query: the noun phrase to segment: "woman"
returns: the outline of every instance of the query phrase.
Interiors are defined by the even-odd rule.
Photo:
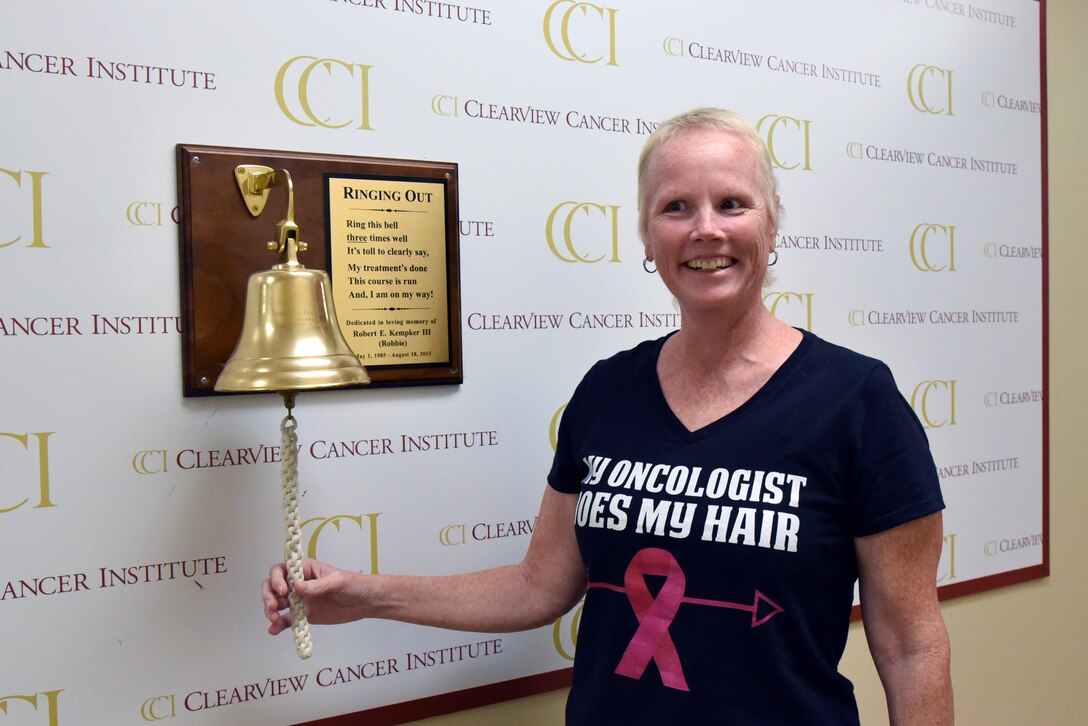
[[[924,434],[884,365],[781,323],[762,305],[761,289],[774,248],[780,211],[770,159],[754,129],[731,111],[698,109],[662,123],[645,145],[639,164],[639,224],[647,258],[679,303],[683,319],[679,331],[597,363],[580,383],[563,415],[558,446],[529,550],[519,565],[448,577],[363,576],[311,561],[297,591],[309,604],[311,623],[338,623],[372,616],[471,631],[511,631],[549,624],[585,595],[567,723],[855,724],[859,721],[850,683],[836,671],[847,637],[854,581],[859,580],[865,628],[894,724],[952,723],[948,640],[936,597],[936,569],[941,549],[941,494]],[[289,627],[283,566],[276,565],[262,591],[272,634]]]

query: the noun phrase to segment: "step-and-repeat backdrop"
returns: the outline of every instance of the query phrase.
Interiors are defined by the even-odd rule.
[[[759,126],[776,163],[787,215],[778,240],[779,263],[765,302],[781,320],[887,361],[930,436],[948,506],[940,583],[953,595],[1044,574],[1044,266],[1039,3],[1028,0],[935,0],[722,2],[335,0],[165,3],[64,1],[7,3],[0,14],[0,356],[4,398],[0,411],[0,723],[37,726],[93,723],[290,724],[409,702],[549,674],[569,667],[576,640],[577,610],[550,627],[511,635],[460,633],[375,621],[314,630],[314,657],[300,662],[287,637],[268,638],[258,600],[259,582],[281,551],[278,396],[182,396],[176,143],[457,163],[464,384],[302,394],[298,404],[302,535],[309,553],[366,572],[451,573],[517,561],[533,530],[559,414],[582,373],[597,359],[679,326],[678,310],[658,279],[644,272],[636,229],[635,164],[639,148],[659,120],[700,104],[733,107]],[[283,212],[274,194],[268,232]]]

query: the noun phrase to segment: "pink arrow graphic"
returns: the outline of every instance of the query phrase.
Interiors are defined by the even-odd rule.
[[[748,611],[752,614],[750,627],[754,628],[764,624],[785,609],[756,589],[752,604],[685,597],[686,576],[673,555],[668,551],[657,548],[646,548],[636,553],[626,570],[623,587],[608,583],[590,582],[588,588],[602,588],[626,594],[638,620],[638,627],[622,657],[615,673],[640,680],[651,659],[656,661],[664,686],[680,690],[689,691],[677,650],[668,631],[682,603]],[[645,581],[645,575],[665,576],[666,580],[655,598],[650,592]],[[761,605],[765,612],[760,616]]]
[[[701,605],[751,611],[751,627],[755,628],[765,623],[777,614],[784,612],[784,609],[757,589],[755,593],[754,602],[750,605],[738,603],[697,598],[683,598],[682,602]],[[768,610],[763,616],[759,618],[760,603],[765,603]]]

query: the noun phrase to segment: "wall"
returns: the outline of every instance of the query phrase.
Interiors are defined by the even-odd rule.
[[[306,4],[313,21],[284,29],[292,2],[268,3],[260,17],[217,3],[162,6],[60,2],[46,10],[25,6],[4,24],[6,50],[70,54],[81,63],[73,74],[4,73],[4,98],[18,100],[0,122],[5,168],[46,170],[44,177],[5,178],[0,218],[26,235],[35,224],[22,203],[42,182],[48,249],[9,245],[4,267],[5,315],[46,315],[81,321],[83,333],[4,339],[4,372],[12,381],[2,430],[39,432],[0,483],[20,487],[50,477],[55,504],[5,509],[0,537],[6,551],[0,582],[67,572],[131,572],[119,582],[41,597],[5,598],[3,613],[16,624],[2,654],[4,694],[60,693],[61,725],[77,712],[95,721],[128,716],[196,692],[215,700],[217,690],[369,658],[464,643],[464,635],[369,623],[315,636],[318,659],[299,666],[285,638],[273,642],[262,635],[252,585],[279,544],[273,465],[183,469],[180,451],[233,451],[275,438],[278,402],[259,398],[181,400],[176,319],[176,231],[166,219],[174,191],[172,146],[184,142],[461,161],[462,219],[476,220],[461,240],[466,313],[643,310],[668,316],[672,305],[655,280],[641,273],[631,227],[631,165],[651,118],[708,100],[704,85],[673,83],[676,77],[737,81],[728,94],[751,117],[834,107],[840,135],[853,111],[885,112],[884,96],[871,85],[823,82],[673,58],[654,65],[647,51],[622,68],[628,86],[652,78],[653,96],[609,93],[618,85],[607,64],[562,63],[540,45],[540,8],[523,16],[504,9],[516,33],[492,33],[482,20],[460,24],[375,10],[377,2]],[[542,482],[523,476],[548,466],[547,424],[588,361],[655,333],[642,329],[508,333],[466,331],[465,387],[371,391],[303,398],[298,411],[306,440],[495,431],[497,445],[487,450],[410,452],[358,460],[307,459],[304,516],[354,515],[358,526],[326,527],[321,551],[345,566],[449,572],[513,559],[525,540],[513,538],[450,547],[435,534],[455,522],[505,523],[531,516]],[[504,637],[504,658],[382,682],[384,688],[306,690],[305,698],[259,699],[218,711],[178,714],[207,723],[289,721],[566,666],[547,628]],[[357,60],[347,70],[369,74],[362,95],[376,132],[319,130],[277,111],[272,77],[287,57],[310,52]],[[884,206],[863,204],[847,219],[813,190],[827,183],[797,172],[786,180],[794,231],[884,237],[888,245],[874,266],[861,254],[835,259],[875,299],[891,289],[873,269],[898,275],[905,260],[890,253],[898,228],[882,218]],[[796,249],[779,270],[783,290],[802,283],[830,324],[815,331],[890,358],[908,388],[927,375],[906,334],[852,328],[846,321],[847,287],[826,276],[804,277],[806,251]],[[511,105],[564,98],[570,107],[633,120],[630,134],[561,126],[552,133],[510,121],[444,117],[457,93]],[[543,219],[566,197],[594,201],[624,227],[599,249],[546,248]],[[86,57],[195,66],[192,89],[78,76]],[[557,720],[563,694],[548,695],[446,720]],[[357,98],[315,72],[311,100],[338,120],[358,113]],[[488,58],[519,57],[535,89],[495,73],[466,72],[470,44]],[[829,135],[817,140],[863,195],[881,188],[867,174],[898,174],[845,159]],[[866,714],[881,711],[859,636],[852,644],[845,668],[857,677]],[[138,577],[145,564],[200,557],[208,577]],[[963,610],[963,637],[980,621],[974,608],[1006,605],[999,593],[949,604],[949,620]],[[153,331],[92,335],[87,328],[137,313]],[[641,24],[622,39],[661,54],[657,30]],[[1006,209],[988,222],[1034,229],[1035,216]],[[858,47],[829,60],[901,64]],[[702,27],[693,2],[672,9],[681,28]],[[609,49],[608,31],[574,36],[575,46]],[[771,28],[768,5],[745,6],[745,21]],[[783,1],[779,8],[819,21],[811,3]],[[1008,178],[971,177],[998,199]],[[999,339],[975,328],[961,337],[996,348]],[[934,19],[896,4],[887,8],[921,25]],[[613,179],[563,163],[569,157],[609,171]],[[1036,388],[1039,376],[1031,356],[1020,385]],[[809,150],[786,126],[786,154]],[[26,700],[7,718],[20,726],[29,714]],[[569,256],[602,254],[602,264],[579,264]],[[1030,290],[1008,287],[1009,296],[1037,303]],[[921,179],[951,186],[963,182],[938,173]],[[967,695],[976,671],[969,665],[961,680]],[[974,365],[946,354],[945,369]],[[1047,582],[1013,589],[1014,595],[1052,586]],[[1031,209],[1030,191],[1008,195]],[[647,11],[653,3],[630,4],[622,12]],[[873,6],[859,23],[875,26]],[[945,457],[957,450],[941,435]],[[787,30],[804,36],[802,21]]]
[[[1088,424],[1088,382],[1082,365],[1088,352],[1088,324],[1082,292],[1088,268],[1084,247],[1083,209],[1084,169],[1088,167],[1088,148],[1083,139],[1084,119],[1088,114],[1088,95],[1080,71],[1088,65],[1088,7],[1078,0],[1047,0],[1048,131],[1049,135],[1050,409],[1051,576],[1047,579],[946,602],[943,607],[952,640],[957,722],[965,725],[1010,726],[1037,724],[1072,726],[1084,723],[1088,711],[1083,680],[1088,667],[1088,622],[1083,609],[1088,590],[1083,574],[1088,571],[1088,548],[1084,540],[1083,514],[1088,511],[1088,490],[1084,476],[1083,453]],[[447,726],[522,723],[532,726],[561,723],[564,692],[554,692],[516,702],[419,722]],[[860,624],[855,624],[842,668],[855,682],[864,725],[887,724],[883,693],[869,658]]]

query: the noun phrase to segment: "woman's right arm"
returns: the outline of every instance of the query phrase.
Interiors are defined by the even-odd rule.
[[[512,632],[548,624],[569,610],[584,593],[587,581],[574,530],[575,494],[563,494],[547,485],[528,550],[521,563],[463,574],[442,576],[364,575],[308,560],[304,563],[304,580],[294,585],[307,604],[309,622],[316,624],[335,624],[373,617],[457,630],[481,632]],[[273,566],[261,592],[270,635],[290,628],[285,567],[281,563]]]

